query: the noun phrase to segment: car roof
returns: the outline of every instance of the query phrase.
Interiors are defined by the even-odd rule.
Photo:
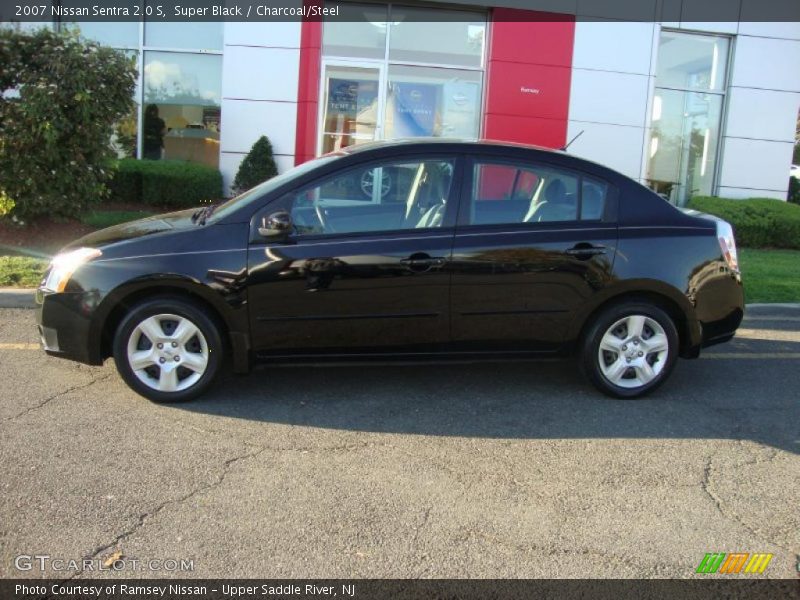
[[[434,137],[419,137],[391,140],[374,141],[350,146],[327,154],[326,156],[352,157],[356,158],[365,154],[388,155],[394,150],[411,151],[432,151],[478,153],[482,151],[496,156],[508,151],[508,157],[536,157],[543,160],[551,159],[562,166],[592,171],[596,174],[615,181],[630,178],[603,164],[575,155],[563,150],[534,145],[496,140],[482,139]]]
[[[404,138],[369,142],[362,144],[351,145],[338,151],[337,153],[352,154],[383,148],[402,146],[407,147],[427,147],[440,145],[455,146],[474,146],[494,148],[526,149],[562,155],[566,154],[563,150],[528,144],[487,139],[467,138],[427,137],[417,137],[413,138]]]

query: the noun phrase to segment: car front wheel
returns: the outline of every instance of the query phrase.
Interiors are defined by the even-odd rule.
[[[618,398],[630,399],[640,397],[652,391],[664,382],[674,367],[677,358],[679,341],[677,329],[669,315],[657,306],[636,302],[627,302],[610,307],[597,316],[584,338],[581,359],[583,369],[590,381],[601,391],[608,395]]]
[[[118,371],[128,386],[141,395],[155,402],[173,402],[189,400],[199,396],[211,385],[221,365],[222,353],[221,337],[217,326],[198,305],[178,298],[161,298],[140,303],[126,315],[118,327],[114,341],[114,358]]]

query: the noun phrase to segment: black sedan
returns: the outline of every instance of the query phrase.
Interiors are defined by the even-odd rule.
[[[667,379],[678,357],[695,358],[705,346],[730,340],[743,318],[743,295],[732,229],[728,223],[709,216],[679,210],[640,184],[605,167],[558,152],[503,143],[430,140],[365,145],[328,155],[302,165],[220,205],[162,215],[103,230],[76,241],[54,258],[37,295],[39,331],[46,353],[98,366],[112,355],[123,379],[141,396],[164,402],[190,399],[206,391],[228,357],[235,372],[247,373],[254,362],[341,361],[379,357],[410,358],[502,359],[577,353],[582,371],[599,390],[619,398],[635,398],[653,390]]]

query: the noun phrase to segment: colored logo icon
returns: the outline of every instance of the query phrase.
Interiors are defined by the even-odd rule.
[[[696,570],[697,573],[710,574],[759,574],[764,572],[773,557],[773,554],[763,553],[706,553]]]

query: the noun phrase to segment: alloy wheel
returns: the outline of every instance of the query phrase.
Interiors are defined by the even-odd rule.
[[[199,381],[208,367],[209,355],[208,342],[198,326],[187,318],[172,314],[158,314],[143,319],[132,331],[127,343],[127,358],[129,366],[137,378],[151,389],[161,392],[176,392],[185,390]]]
[[[645,386],[657,378],[666,365],[669,354],[669,340],[663,327],[653,318],[638,314],[634,314],[619,319],[607,329],[600,342],[597,357],[602,374],[611,383],[617,386],[630,389]]]

